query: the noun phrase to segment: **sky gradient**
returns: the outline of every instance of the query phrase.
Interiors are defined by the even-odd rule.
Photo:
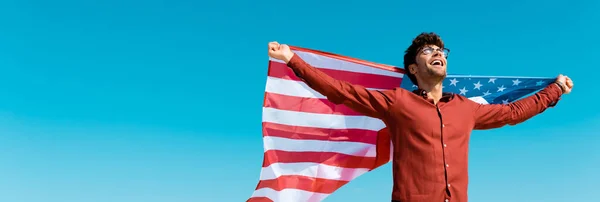
[[[401,66],[403,51],[420,31],[439,33],[451,50],[448,66],[450,74],[554,77],[561,73],[571,77],[576,85],[571,95],[564,96],[557,106],[521,125],[471,133],[469,201],[503,202],[508,201],[553,202],[598,200],[596,184],[599,180],[600,153],[596,148],[600,143],[600,113],[592,103],[599,98],[594,80],[598,74],[600,3],[596,1],[546,1],[532,0],[485,3],[480,1],[428,1],[426,5],[419,2],[359,1],[179,1],[134,0],[74,1],[7,0],[0,4],[0,165],[0,201],[15,202],[144,202],[245,201],[252,193],[258,181],[262,161],[261,112],[267,72],[267,42],[273,41],[355,57],[375,62]],[[388,164],[355,180],[327,198],[328,202],[390,201],[391,168]]]

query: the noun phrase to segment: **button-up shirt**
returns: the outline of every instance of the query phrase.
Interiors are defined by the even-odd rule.
[[[468,150],[471,131],[475,129],[489,129],[518,124],[543,111],[557,103],[562,93],[561,88],[557,85],[552,84],[533,95],[509,104],[480,104],[460,95],[447,93],[435,104],[425,91],[419,90],[412,92],[399,87],[388,90],[369,90],[361,86],[335,79],[308,64],[295,54],[287,64],[294,72],[300,78],[310,87],[325,96],[330,101],[336,104],[343,104],[364,115],[380,119],[386,124],[393,146],[393,177],[392,200],[404,202],[467,202],[468,174]]]

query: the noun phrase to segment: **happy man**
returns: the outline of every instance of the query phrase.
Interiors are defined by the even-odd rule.
[[[399,87],[389,90],[369,90],[363,87],[333,78],[306,63],[302,58],[292,52],[288,46],[274,42],[268,43],[268,56],[284,61],[308,86],[325,96],[330,101],[336,104],[343,104],[364,115],[380,119],[385,123],[389,131],[393,145],[393,179],[392,202],[467,202],[468,174],[468,152],[470,133],[475,129],[479,130],[497,128],[507,125],[514,125],[529,119],[555,105],[563,94],[569,94],[574,86],[572,80],[560,74],[554,82],[535,94],[509,104],[480,104],[470,100],[462,95],[442,92],[442,81],[446,78],[448,65],[447,56],[448,50],[439,36],[434,33],[420,33],[404,53],[404,67],[410,80],[418,86],[418,90],[410,91]]]

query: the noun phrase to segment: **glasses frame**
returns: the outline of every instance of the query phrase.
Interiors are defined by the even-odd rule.
[[[445,58],[448,58],[450,51],[450,49],[446,48],[435,48],[427,46],[428,47],[423,47],[419,52],[426,55],[432,54],[437,51],[437,52],[441,52],[442,54]],[[427,51],[431,51],[429,53],[425,52]]]

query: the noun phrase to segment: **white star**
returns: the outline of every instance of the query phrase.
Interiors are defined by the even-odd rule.
[[[465,94],[469,91],[465,89],[467,88],[466,87],[462,87],[464,88],[460,89],[460,94],[467,95]]]
[[[522,82],[518,80],[520,79],[515,79],[517,80],[512,80],[513,84],[514,85],[518,85],[516,86],[520,85],[518,84]]]
[[[456,78],[452,78],[454,79],[450,80],[451,82],[450,86],[451,85],[457,86],[455,85],[460,81],[456,80]]]
[[[504,100],[502,100],[503,104],[509,104],[508,99]]]
[[[479,88],[483,85],[479,83],[481,82],[479,80],[478,82],[473,84],[475,85],[474,89],[477,89],[482,90]]]
[[[488,89],[486,92],[485,91],[483,96],[486,96],[491,94],[489,91]]]
[[[488,82],[488,83],[492,82],[490,83],[495,83],[496,78],[490,78]]]
[[[501,92],[506,89],[503,84],[501,87],[498,87],[498,91],[496,92]]]
[[[545,82],[541,81],[537,81],[539,82],[536,82],[536,86],[539,86],[543,84]]]

